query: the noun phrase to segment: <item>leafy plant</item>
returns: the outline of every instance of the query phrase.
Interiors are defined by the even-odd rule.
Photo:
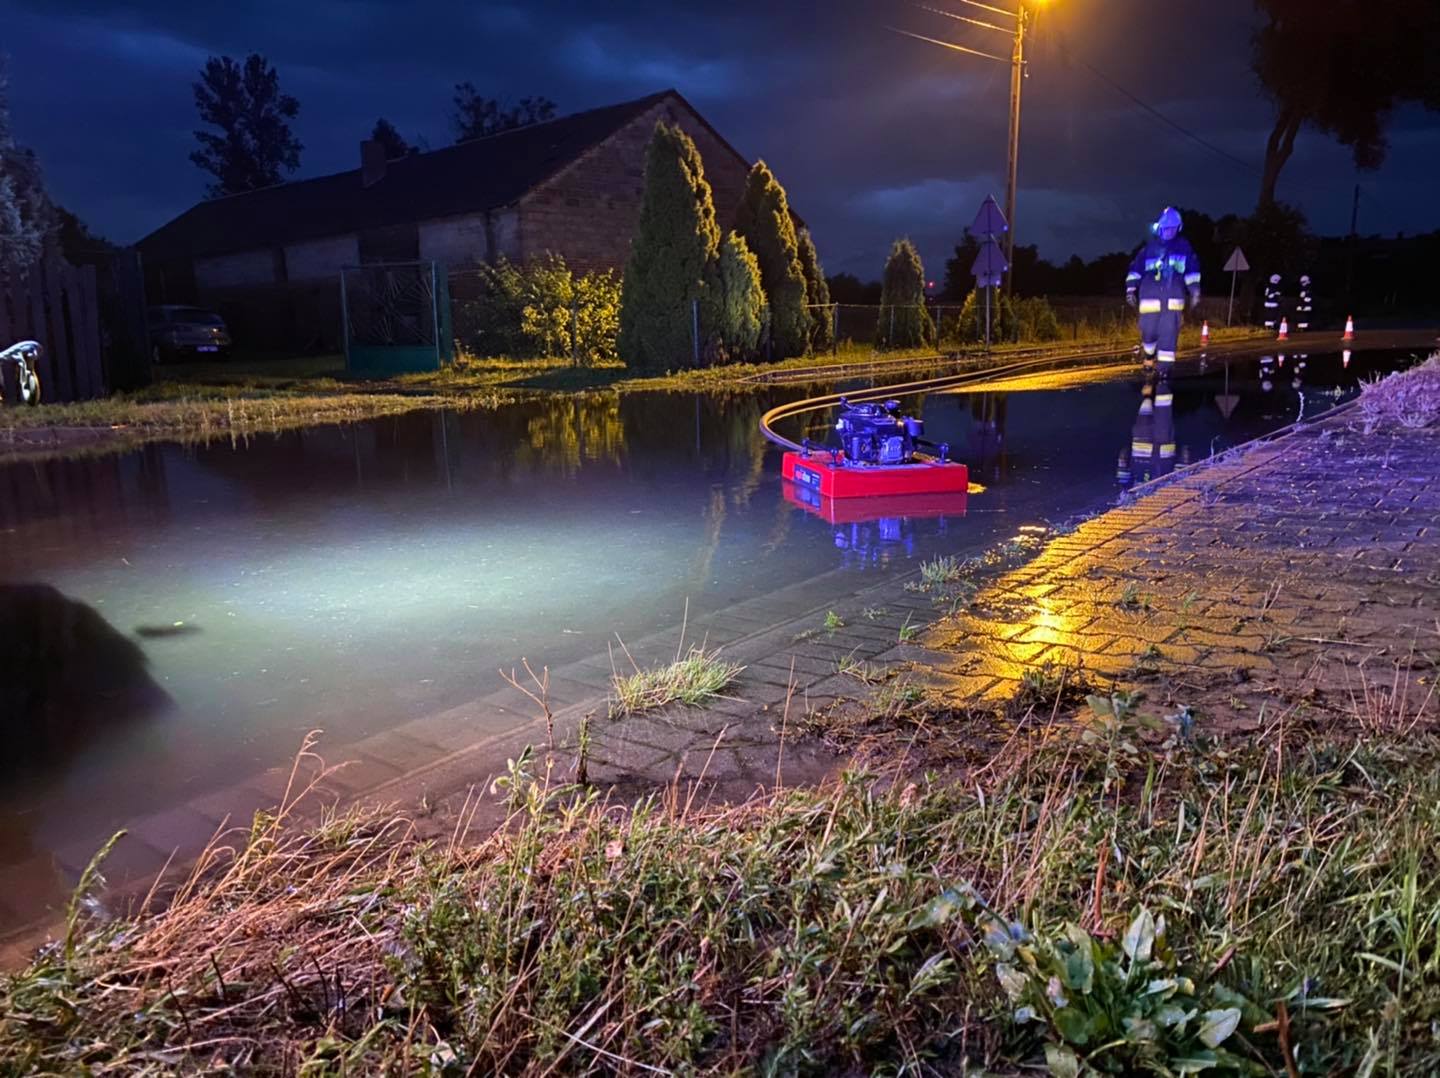
[[[559,254],[549,253],[519,265],[502,257],[494,265],[481,263],[475,270],[481,290],[476,298],[455,303],[456,335],[467,353],[478,356],[505,356],[513,358],[562,357],[588,367],[617,361],[621,284],[612,271],[574,273]]]
[[[834,610],[828,610],[823,621],[823,628],[828,632],[832,634],[845,626],[845,622],[841,616]]]
[[[1266,1074],[1265,1066],[1232,1050],[1243,1022],[1252,1026],[1269,1016],[1234,990],[1197,981],[1182,970],[1166,940],[1166,921],[1142,906],[1118,943],[1095,938],[1076,924],[1033,936],[1019,925],[1009,925],[991,915],[983,916],[985,946],[995,958],[996,977],[1014,1008],[1013,1021],[1044,1030],[1046,1063],[1057,1078],[1076,1078],[1086,1069],[1098,1073],[1180,1075],[1214,1072]]]

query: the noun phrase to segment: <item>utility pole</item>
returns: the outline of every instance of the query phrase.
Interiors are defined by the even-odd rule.
[[[1354,189],[1350,230],[1347,243],[1346,274],[1345,294],[1347,307],[1353,307],[1354,303],[1353,295],[1354,267],[1355,258],[1358,241],[1358,217],[1361,193],[1361,186],[1356,182]]]
[[[1025,59],[1024,52],[1028,13],[1023,1],[1016,12],[1011,67],[1011,79],[1006,202],[1005,212],[1009,227],[1005,235],[1005,258],[1012,268],[1005,285],[1007,294],[1011,292],[1013,285],[1014,250],[1021,109]]]
[[[1003,250],[1007,262],[1013,266],[1022,90],[1025,73],[1025,38],[1031,15],[1027,5],[1030,1],[1043,4],[1044,0],[1017,0],[1014,10],[981,0],[957,0],[969,7],[983,10],[987,15],[981,18],[925,7],[926,11],[972,26],[1012,37],[1009,109],[1009,127],[1005,214],[1008,224]],[[895,33],[964,54],[1000,63],[1007,62],[1003,55],[889,26]],[[988,16],[1006,17],[1014,20],[1014,31],[990,21]],[[1013,283],[1013,272],[1004,285],[1008,293]]]

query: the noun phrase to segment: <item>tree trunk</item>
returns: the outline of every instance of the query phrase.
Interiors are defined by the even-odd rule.
[[[1304,119],[1303,113],[1292,107],[1282,107],[1267,143],[1259,201],[1261,208],[1275,203],[1275,193],[1281,171],[1292,155],[1296,137]]]

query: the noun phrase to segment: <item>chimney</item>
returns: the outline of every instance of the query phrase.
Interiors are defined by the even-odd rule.
[[[386,174],[387,158],[384,144],[376,140],[365,140],[360,143],[362,186],[368,188],[382,180]]]

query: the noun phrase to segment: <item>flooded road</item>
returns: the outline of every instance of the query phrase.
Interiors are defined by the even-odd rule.
[[[981,549],[1031,523],[1057,522],[1104,508],[1127,486],[1328,408],[1355,393],[1359,380],[1408,361],[1409,354],[1341,354],[1187,363],[1157,388],[1130,365],[1063,381],[1052,375],[906,400],[984,488],[948,505],[859,507],[809,504],[779,480],[779,454],[757,431],[765,408],[835,387],[724,394],[593,394],[462,414],[429,412],[201,447],[158,445],[102,458],[0,465],[0,627],[4,636],[0,725],[8,748],[0,762],[0,871],[290,760],[306,730],[321,728],[336,747],[497,689],[498,671],[526,658],[553,666],[603,651],[615,632],[630,638],[678,624],[687,600],[693,616],[837,570],[879,578],[912,570],[923,558]],[[1169,389],[1168,417],[1154,413]]]

